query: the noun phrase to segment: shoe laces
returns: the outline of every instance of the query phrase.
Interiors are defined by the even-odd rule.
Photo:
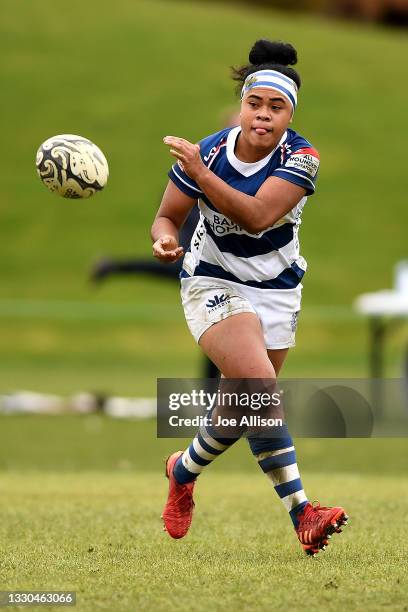
[[[299,520],[306,519],[306,518],[309,514],[314,512],[317,508],[317,505],[316,507],[312,504],[316,503],[314,501],[311,505],[310,501],[309,503],[307,503],[298,516],[298,518]]]
[[[321,506],[319,502],[315,500],[311,503],[307,504],[299,517],[299,520],[303,520],[306,524],[315,523],[313,522],[317,519],[320,523],[321,517],[318,512],[327,508]]]
[[[312,506],[313,510],[317,511],[321,510],[322,511],[330,510],[331,508],[329,507],[321,506],[319,502],[315,500],[314,502],[313,500]]]

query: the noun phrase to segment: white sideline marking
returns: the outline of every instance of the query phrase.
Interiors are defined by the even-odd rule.
[[[0,318],[22,319],[27,318],[44,318],[52,320],[118,320],[122,321],[129,320],[136,321],[140,319],[156,320],[158,319],[172,321],[177,320],[184,321],[182,310],[176,298],[175,303],[170,305],[160,304],[156,302],[143,304],[137,303],[137,295],[135,295],[135,303],[124,303],[84,302],[64,300],[29,300],[21,298],[11,299],[0,299]],[[339,320],[347,321],[360,319],[361,315],[353,311],[351,307],[345,305],[331,306],[317,306],[307,306],[301,313],[301,319],[310,321]]]
[[[116,320],[121,321],[130,320],[135,321],[142,319],[157,320],[157,319],[173,321],[179,319],[184,320],[181,306],[175,300],[174,304],[168,305],[153,303],[137,304],[137,296],[134,303],[123,303],[85,302],[54,300],[0,299],[0,318],[13,318],[17,319],[34,318],[57,320]]]

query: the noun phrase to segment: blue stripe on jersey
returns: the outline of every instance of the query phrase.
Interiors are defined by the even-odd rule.
[[[303,488],[300,477],[295,479],[275,486],[275,489],[278,494],[280,498],[286,497],[286,496],[302,490]]]
[[[220,266],[211,264],[200,260],[194,272],[194,276],[203,276],[217,278],[227,280],[248,286],[261,289],[292,289],[298,286],[305,272],[294,263],[275,278],[267,281],[243,281],[225,270]],[[185,278],[189,276],[183,269],[179,278]]]
[[[294,450],[287,453],[283,453],[275,456],[268,457],[263,459],[258,462],[262,470],[266,473],[270,471],[291,465],[296,463],[296,454]]]
[[[172,180],[181,191],[190,197],[197,199],[202,193],[195,182],[191,178],[189,182],[181,176],[181,171],[176,169],[174,165],[168,173],[169,178]]]
[[[279,178],[283,178],[288,181],[305,188],[307,192],[307,195],[312,195],[315,190],[315,185],[310,176],[306,174],[299,170],[295,170],[283,167],[277,169],[273,172],[273,176],[277,176]]]
[[[222,236],[218,235],[213,231],[209,222],[205,218],[204,224],[209,236],[213,239],[217,247],[221,252],[230,253],[238,257],[250,257],[267,254],[272,251],[280,249],[290,243],[293,239],[293,234],[294,224],[287,223],[277,228],[265,232],[261,238],[256,238],[243,234],[239,235],[232,233]]]

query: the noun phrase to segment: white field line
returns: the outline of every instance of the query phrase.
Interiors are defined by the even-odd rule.
[[[181,304],[176,302],[171,305],[152,303],[124,303],[84,302],[64,300],[38,300],[18,298],[14,299],[0,299],[0,319],[40,319],[70,321],[81,321],[85,320],[102,321],[127,321],[150,320],[173,321],[184,320]],[[343,305],[310,305],[303,308],[300,319],[308,321],[350,321],[364,318],[354,311],[351,306]]]
[[[54,300],[0,299],[0,319],[38,319],[76,321],[86,320],[101,321],[109,320],[113,321],[140,320],[167,320],[172,321],[183,318],[182,308],[176,304],[169,306],[154,303],[148,304],[129,303],[123,304],[118,303],[88,302]]]

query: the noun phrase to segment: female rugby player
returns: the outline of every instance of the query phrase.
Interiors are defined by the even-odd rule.
[[[292,67],[297,61],[297,52],[290,44],[258,40],[250,51],[249,64],[233,71],[241,92],[240,126],[222,130],[194,144],[183,138],[168,136],[163,139],[176,161],[169,173],[170,179],[152,228],[153,254],[162,262],[174,262],[184,254],[178,243],[178,231],[192,207],[199,201],[200,219],[183,262],[181,276],[181,296],[187,322],[193,336],[210,359],[215,363],[226,379],[248,379],[276,380],[289,349],[294,346],[297,317],[300,310],[302,283],[306,263],[299,253],[298,231],[307,197],[313,194],[319,165],[319,154],[308,141],[289,127],[296,109],[301,79]],[[298,538],[307,554],[313,555],[326,546],[332,533],[341,531],[348,518],[343,508],[314,506],[308,502],[300,477],[292,438],[285,426],[280,437],[248,435],[250,447],[264,473],[270,478],[293,522]],[[218,435],[213,426],[201,427],[189,448],[170,455],[165,466],[169,480],[169,495],[163,514],[165,528],[173,538],[182,538],[190,527],[194,505],[193,491],[197,475],[236,440]]]

